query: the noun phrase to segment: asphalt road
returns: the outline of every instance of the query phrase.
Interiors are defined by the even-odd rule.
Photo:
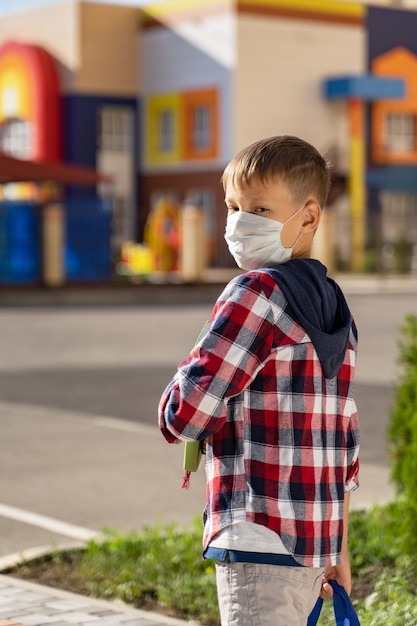
[[[204,502],[204,473],[193,475],[190,490],[181,491],[182,447],[165,445],[156,427],[156,408],[161,392],[180,361],[185,357],[210,311],[210,305],[167,306],[37,307],[0,309],[1,348],[0,363],[0,418],[1,432],[0,479],[0,557],[45,544],[62,544],[70,539],[84,539],[90,531],[100,531],[105,525],[125,531],[157,523],[187,523],[200,513]],[[356,398],[361,417],[363,486],[357,493],[356,506],[387,500],[393,494],[389,484],[385,433],[393,383],[397,375],[396,360],[400,326],[406,313],[417,312],[417,298],[414,292],[403,294],[346,295],[360,331],[360,349],[356,383]]]

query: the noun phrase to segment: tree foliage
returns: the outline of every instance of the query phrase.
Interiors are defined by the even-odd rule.
[[[399,344],[399,355],[398,360],[401,370],[395,389],[393,403],[391,407],[388,431],[388,438],[390,449],[391,469],[392,477],[397,489],[399,502],[403,505],[404,512],[402,532],[407,550],[411,553],[417,553],[417,315],[411,314],[406,317],[402,327],[402,339]]]

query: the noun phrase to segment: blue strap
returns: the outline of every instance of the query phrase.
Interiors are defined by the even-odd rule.
[[[336,626],[360,626],[359,619],[348,595],[343,587],[333,580],[328,580],[333,589],[333,605],[336,623]],[[316,603],[308,619],[307,626],[316,626],[320,615],[323,603],[323,599],[319,598]]]
[[[323,599],[319,597],[316,602],[315,606],[310,614],[308,619],[307,626],[315,626],[318,622],[320,615],[323,603]]]

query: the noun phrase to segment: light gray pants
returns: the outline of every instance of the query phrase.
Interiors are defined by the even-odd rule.
[[[218,597],[222,626],[306,626],[308,617],[320,593],[324,570],[320,568],[287,567],[274,565],[216,562],[216,576]]]

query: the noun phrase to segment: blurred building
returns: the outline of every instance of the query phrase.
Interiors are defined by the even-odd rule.
[[[134,238],[136,234],[138,67],[137,44],[138,28],[138,11],[129,8],[70,1],[8,15],[0,20],[0,149],[8,155],[37,162],[57,162],[87,166],[99,172],[112,172],[113,184],[60,184],[59,196],[64,203],[65,248],[63,252],[66,278],[73,281],[110,281],[113,253],[125,240]],[[42,233],[40,198],[51,195],[56,199],[56,181],[51,180],[49,185],[13,183],[3,186],[3,202],[0,208],[0,228],[7,233],[8,244],[0,256],[0,280],[7,282],[36,282],[42,278],[42,260],[35,252],[41,249]],[[39,225],[37,229],[26,230],[31,223]],[[25,252],[29,247],[32,252],[29,257]]]
[[[157,193],[175,191],[181,199],[188,195],[205,206],[209,233],[216,242],[214,260],[221,265],[231,263],[222,239],[224,226],[223,191],[218,184],[224,165],[237,150],[262,137],[278,134],[295,134],[307,139],[337,160],[337,177],[344,176],[348,169],[349,130],[345,102],[330,107],[322,96],[322,82],[326,76],[363,73],[366,54],[366,33],[363,7],[357,3],[325,2],[241,1],[234,3],[203,0],[181,4],[165,2],[145,9],[141,37],[143,127],[148,133],[142,145],[142,202],[145,207]]]
[[[223,240],[225,216],[220,176],[226,163],[237,150],[258,138],[278,134],[296,134],[314,143],[333,164],[334,186],[328,209],[329,241],[334,241],[334,253],[341,267],[364,269],[370,248],[378,259],[383,252],[387,260],[404,238],[404,248],[417,246],[417,153],[416,138],[417,94],[414,88],[417,59],[417,12],[406,8],[337,0],[211,0],[156,1],[140,9],[72,0],[1,18],[0,22],[0,149],[7,153],[32,160],[54,160],[86,166],[113,176],[113,182],[87,187],[66,186],[65,195],[72,203],[87,196],[91,201],[112,200],[111,249],[116,256],[124,241],[142,241],[147,215],[162,197],[181,205],[198,206],[204,212],[210,263],[217,266],[233,264]],[[4,187],[3,196],[10,200],[23,192],[16,188]]]

